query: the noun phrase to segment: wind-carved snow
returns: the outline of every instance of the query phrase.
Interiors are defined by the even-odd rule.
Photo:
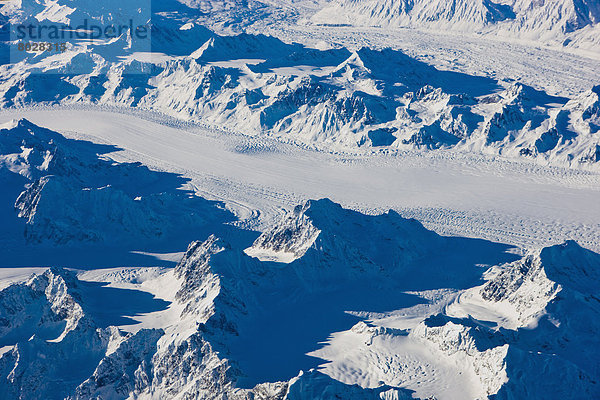
[[[282,365],[297,361],[305,339],[290,340],[303,325],[303,337],[313,337],[313,329],[322,326],[306,321],[305,310],[308,305],[312,309],[310,319],[326,317],[329,324],[343,324],[352,329],[354,318],[340,318],[347,307],[365,307],[387,307],[383,299],[393,293],[398,300],[405,296],[384,286],[379,288],[381,298],[377,300],[364,284],[379,275],[412,274],[411,265],[415,253],[423,255],[428,244],[439,246],[442,239],[425,231],[414,221],[405,221],[392,213],[377,217],[368,217],[346,210],[326,200],[307,203],[293,211],[283,221],[304,216],[310,219],[312,226],[321,226],[321,234],[317,240],[320,245],[310,247],[302,256],[289,264],[266,263],[244,256],[242,252],[213,237],[204,242],[193,242],[176,270],[176,276],[194,278],[192,287],[184,282],[177,295],[180,300],[188,299],[193,306],[182,313],[182,317],[200,316],[198,328],[218,353],[231,358],[226,366],[214,364],[219,371],[227,371],[239,377],[238,382],[245,387],[261,373],[274,374],[274,368],[265,368],[265,363],[278,365],[280,370]],[[404,242],[406,247],[398,248],[398,256],[390,259],[377,258],[377,243],[384,242],[392,250],[395,246],[387,242],[392,239]],[[342,220],[352,221],[358,232],[371,232],[372,243],[360,242],[350,233],[345,234],[337,227]],[[361,260],[365,267],[359,268],[351,260],[347,267],[342,267],[350,257]],[[313,387],[304,387],[303,392],[318,398]],[[354,302],[338,296],[352,291]],[[381,335],[396,333],[395,329],[381,329]],[[296,294],[290,300],[283,295],[292,289]],[[283,223],[279,223],[272,232],[279,232]],[[271,318],[274,313],[281,316],[277,321]],[[283,244],[275,235],[274,244]],[[283,313],[290,313],[291,320],[283,317]],[[320,304],[321,310],[313,308],[313,304]],[[326,296],[329,302],[323,302],[320,296]],[[197,384],[193,384],[194,390],[202,390]],[[355,285],[356,280],[362,280],[360,287]],[[359,287],[368,292],[362,296]],[[288,395],[294,392],[290,386]],[[408,296],[404,301],[412,302]]]
[[[426,341],[427,345],[432,345],[456,365],[456,368],[472,374],[479,383],[481,389],[478,396],[485,397],[496,394],[509,380],[505,370],[505,359],[508,348],[507,344],[486,349],[479,349],[482,342],[486,343],[487,337],[478,338],[479,334],[476,328],[466,326],[449,321],[439,321],[434,317],[430,317],[418,326],[412,333],[412,337]]]
[[[453,353],[459,351],[462,359],[476,368],[489,385],[487,394],[498,393],[499,398],[513,398],[523,384],[532,395],[569,396],[569,386],[575,386],[592,397],[599,389],[593,377],[598,375],[598,368],[591,360],[597,356],[596,350],[581,352],[575,349],[589,349],[589,333],[597,329],[598,303],[588,295],[598,288],[598,269],[600,262],[598,255],[581,248],[574,242],[568,242],[562,245],[551,247],[526,256],[519,261],[490,270],[487,284],[467,290],[444,310],[449,316],[439,315],[425,322],[416,332],[419,337],[433,341],[440,350]],[[532,383],[542,364],[552,373],[561,371],[562,382]],[[458,347],[447,343],[454,336]],[[517,371],[530,371],[529,376]],[[579,319],[585,314],[587,318]]]
[[[288,368],[286,364],[299,362],[307,338],[314,337],[314,328],[323,329],[319,323],[311,327],[306,318],[306,302],[325,305],[324,309],[311,317],[330,318],[329,324],[350,321],[336,305],[340,289],[335,286],[353,288],[355,280],[361,278],[374,279],[373,270],[344,271],[332,261],[336,259],[340,261],[353,254],[369,262],[367,258],[376,255],[368,245],[357,243],[351,234],[334,239],[340,233],[332,222],[349,217],[375,234],[374,239],[381,235],[415,233],[415,240],[429,236],[415,221],[405,221],[393,214],[380,217],[383,225],[376,224],[377,220],[346,210],[326,200],[310,202],[292,212],[291,216],[300,217],[301,212],[328,230],[319,247],[310,249],[312,256],[305,255],[283,268],[270,262],[266,263],[244,256],[242,251],[211,235],[205,242],[192,242],[174,274],[182,283],[176,297],[182,309],[181,320],[174,328],[166,328],[166,337],[159,342],[159,349],[155,361],[166,370],[168,364],[177,366],[188,356],[201,357],[201,369],[192,369],[185,387],[166,387],[169,380],[161,376],[158,385],[150,391],[184,390],[191,395],[210,398],[215,390],[236,394],[232,382],[236,381],[243,387],[254,387],[252,391],[284,391],[288,384],[283,382],[266,387],[262,384],[256,384],[256,378],[266,373],[274,374],[276,368],[291,372],[294,368]],[[405,396],[403,391],[383,386],[375,390],[364,390],[338,383],[315,371],[305,371],[289,382],[286,398],[320,398],[321,392],[352,393],[351,397],[376,398],[381,392],[388,396]],[[405,254],[408,258],[404,260],[373,259],[378,263],[386,263],[390,273],[399,273],[410,260],[410,254],[417,249],[399,249],[399,254]],[[304,338],[289,342],[299,327],[304,326]],[[287,299],[284,294],[290,290],[297,292],[292,298]],[[291,315],[291,321],[281,315],[285,309]],[[325,295],[331,300],[328,305],[319,299]],[[226,361],[217,359],[214,353],[230,358]],[[270,317],[276,312],[282,317],[275,321]],[[211,367],[212,380],[204,377]],[[193,321],[197,330],[185,328]],[[338,276],[338,283],[329,279],[333,274]],[[198,347],[202,348],[202,356],[198,355]],[[169,334],[175,328],[178,335]],[[435,243],[435,234],[429,237]],[[263,334],[254,333],[258,328]],[[163,354],[160,348],[169,350]],[[256,352],[262,353],[263,361]],[[424,246],[427,240],[417,246]],[[406,236],[402,240],[412,240]]]
[[[251,389],[237,389],[235,384],[241,372],[236,366],[237,353],[230,353],[234,360],[222,358],[229,353],[226,347],[228,335],[238,335],[238,326],[249,309],[237,299],[243,296],[245,303],[253,298],[251,283],[248,295],[240,296],[245,289],[229,278],[227,273],[223,274],[223,268],[244,268],[244,264],[239,265],[240,254],[226,254],[232,252],[231,247],[212,235],[204,242],[193,242],[175,270],[174,276],[181,285],[175,297],[174,311],[181,311],[180,318],[174,325],[165,327],[165,334],[157,343],[157,349],[149,364],[142,363],[135,371],[135,387],[133,394],[139,398],[174,395],[208,398],[220,398],[225,392],[232,398],[244,398],[248,396],[261,394],[269,399],[292,399],[321,398],[332,392],[340,396],[346,396],[378,399],[382,392],[390,398],[410,398],[402,390],[385,387],[374,390],[364,390],[357,386],[350,386],[333,380],[325,375],[313,370],[303,372],[289,382],[260,383]],[[107,391],[122,380],[115,381],[113,375],[98,375],[106,369],[101,363],[92,377],[77,388],[77,396],[84,398],[90,386],[95,390]],[[119,347],[133,346],[136,342],[134,336]],[[246,268],[257,267],[258,263],[248,258]],[[111,353],[106,360],[120,359],[118,354]],[[247,271],[250,279],[257,277],[251,271]],[[93,386],[101,381],[103,387]],[[221,255],[225,256],[221,261],[217,260]],[[260,272],[259,276],[264,276],[264,272]]]
[[[372,325],[359,323],[350,331],[334,335],[325,348],[313,353],[330,361],[325,367],[325,372],[343,381],[358,381],[366,385],[404,381],[407,386],[422,395],[430,380],[437,380],[437,388],[444,387],[446,392],[434,394],[441,399],[458,395],[469,398],[517,398],[525,390],[535,398],[562,396],[571,397],[570,388],[575,387],[587,396],[595,397],[599,389],[594,377],[598,376],[597,366],[591,360],[598,356],[596,351],[582,352],[574,349],[589,349],[592,331],[597,330],[598,303],[586,295],[592,287],[598,288],[597,272],[600,260],[599,256],[571,243],[544,249],[536,255],[527,255],[522,260],[503,266],[500,274],[488,276],[490,280],[482,286],[469,289],[445,307],[427,309],[431,316],[423,320],[410,312],[387,315],[373,320]],[[504,329],[512,320],[489,319],[497,312],[506,310],[508,304],[516,311],[513,319],[518,325]],[[480,293],[488,299],[472,305],[464,296],[470,293]],[[558,374],[562,378],[558,381],[543,379],[541,375]],[[447,385],[446,381],[465,379],[459,389],[452,385]],[[587,319],[579,319],[583,315],[593,316],[592,326],[587,326]],[[453,378],[445,368],[454,371],[461,374]],[[552,282],[545,276],[544,271],[557,280]],[[535,314],[537,324],[531,324],[531,314]],[[591,279],[584,284],[581,280],[584,276]],[[533,303],[532,310],[525,308]],[[402,329],[390,328],[401,325]],[[418,355],[419,361],[413,359]]]
[[[121,269],[83,272],[78,279],[66,271],[50,270],[50,291],[39,275],[28,282],[43,282],[37,296],[43,300],[10,317],[2,353],[7,378],[31,345],[47,356],[5,385],[7,399],[22,393],[30,398],[40,387],[60,397],[88,398],[102,393],[117,397],[153,398],[186,393],[194,398],[226,393],[233,398],[261,393],[272,398],[299,396],[319,397],[321,390],[354,397],[409,395],[409,389],[418,397],[453,398],[461,393],[469,398],[513,398],[527,388],[538,399],[555,392],[567,396],[566,388],[575,385],[592,398],[597,394],[597,352],[582,352],[577,349],[595,347],[596,322],[587,321],[597,314],[598,256],[572,242],[528,254],[520,260],[503,245],[472,239],[440,236],[392,211],[379,215],[365,215],[322,199],[298,206],[258,236],[233,228],[220,228],[206,240],[192,242],[175,270]],[[87,155],[90,142],[76,143],[22,120],[10,124],[4,132],[4,172],[23,178],[23,184],[69,167],[72,178],[80,180],[124,170]],[[48,387],[33,383],[50,360],[57,364],[76,362],[86,366],[68,381],[56,366],[46,370],[55,383]],[[498,98],[527,102],[518,87]],[[547,384],[535,371],[545,370],[564,379]],[[593,101],[582,100],[581,114],[595,118]],[[89,344],[78,359],[69,346],[81,340]],[[23,320],[22,315],[43,316],[44,324]],[[4,294],[22,291],[27,282],[6,288]],[[437,99],[436,90],[424,90],[419,97]],[[488,282],[481,286],[482,265],[493,266],[484,276]],[[29,303],[11,300],[4,309],[12,311],[14,303]],[[275,261],[262,255],[277,254]]]

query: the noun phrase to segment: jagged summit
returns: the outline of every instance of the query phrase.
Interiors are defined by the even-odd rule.
[[[563,285],[552,271],[559,269],[573,278],[586,276],[588,283],[596,288],[600,283],[597,274],[588,275],[582,270],[572,269],[573,261],[577,260],[593,270],[598,270],[598,254],[592,253],[572,241],[536,251],[513,263],[492,268],[488,273],[489,279],[484,285],[467,290],[451,304],[444,309],[444,313],[424,321],[412,334],[435,346],[459,362],[466,362],[476,369],[489,393],[496,393],[494,398],[511,398],[526,389],[533,397],[571,396],[569,386],[576,386],[588,396],[595,396],[599,389],[594,377],[599,373],[594,363],[595,349],[581,353],[574,349],[591,349],[590,332],[598,330],[597,316],[600,311],[597,306],[582,297],[570,283]],[[562,381],[547,381],[541,378],[542,374],[559,374]],[[588,324],[584,315],[591,319]]]
[[[426,253],[428,248],[443,245],[443,239],[426,229],[418,221],[405,219],[393,211],[377,216],[366,216],[357,212],[345,209],[328,199],[310,200],[295,209],[281,220],[272,230],[263,233],[246,252],[261,259],[274,259],[284,262],[290,262],[302,257],[309,250],[332,254],[339,252],[355,252],[380,267],[392,269]],[[348,224],[353,229],[347,229]],[[339,258],[344,258],[342,253]]]
[[[274,400],[543,399],[600,398],[600,267],[597,192],[600,163],[600,88],[594,74],[598,61],[578,50],[600,46],[599,0],[453,0],[269,0],[153,0],[146,4],[124,0],[7,0],[0,10],[0,115],[0,259],[4,268],[0,268],[0,399],[139,399]],[[57,29],[93,23],[78,34],[123,23],[135,25],[97,40],[73,38],[50,50],[17,42],[14,35],[20,24]],[[136,35],[135,24],[151,37]]]
[[[0,372],[11,382],[0,387],[5,398],[15,398],[20,394],[36,399],[40,389],[62,398],[84,399],[100,393],[147,398],[168,393],[213,399],[224,393],[240,399],[260,394],[266,399],[324,399],[332,393],[353,398],[409,398],[414,392],[389,384],[370,389],[333,380],[329,366],[320,372],[310,368],[292,371],[295,365],[307,365],[302,357],[326,333],[322,328],[342,330],[347,340],[357,341],[348,355],[364,346],[377,354],[392,345],[402,355],[404,342],[427,349],[446,365],[454,363],[470,380],[469,393],[504,396],[527,388],[537,399],[554,390],[564,394],[564,384],[542,383],[534,371],[545,364],[554,375],[562,368],[564,379],[591,396],[598,392],[590,377],[595,375],[592,355],[579,357],[575,349],[591,337],[576,335],[583,329],[581,316],[599,312],[594,306],[543,275],[557,265],[571,277],[575,272],[567,268],[583,257],[585,268],[576,273],[586,277],[588,285],[599,285],[598,277],[588,272],[598,268],[598,256],[571,242],[547,248],[508,265],[499,265],[502,271],[482,286],[467,290],[458,301],[441,310],[426,312],[419,323],[400,329],[386,324],[394,321],[394,314],[369,314],[376,322],[357,322],[357,317],[341,317],[352,307],[386,307],[393,292],[399,302],[399,289],[390,291],[388,286],[405,285],[411,281],[388,279],[373,290],[367,289],[375,278],[367,267],[352,273],[361,283],[360,287],[341,278],[345,268],[354,268],[348,257],[354,257],[364,268],[373,261],[364,257],[375,240],[385,242],[388,254],[393,241],[415,240],[399,252],[403,255],[434,244],[438,251],[452,251],[439,246],[435,235],[422,233],[423,227],[392,212],[377,216],[366,216],[343,208],[326,198],[298,205],[284,220],[286,227],[314,225],[315,244],[289,266],[281,267],[249,257],[214,234],[205,240],[192,242],[174,270],[163,270],[151,279],[174,290],[172,303],[162,311],[170,313],[161,329],[143,329],[127,334],[99,323],[110,315],[95,308],[88,283],[73,272],[54,268],[0,291],[7,328],[0,331],[0,340],[11,349],[0,356]],[[527,311],[538,306],[538,324],[510,335],[504,330],[490,329],[489,322],[475,313],[465,318],[458,315],[457,307],[465,305],[465,295],[480,292],[490,311],[505,303]],[[295,244],[300,234],[286,233],[281,222],[257,242],[265,244],[268,236],[275,246],[281,238]],[[66,384],[60,366],[81,361],[84,355],[86,364]],[[337,280],[330,280],[328,274],[312,274],[307,268],[324,269],[323,261],[335,258]],[[25,355],[32,351],[46,355],[21,370]],[[36,382],[42,369],[45,377],[64,384],[25,384],[26,380]],[[403,374],[393,359],[388,362],[390,373]],[[363,233],[362,245],[345,229]],[[303,326],[301,337],[291,340],[299,326]],[[404,305],[410,307],[422,307],[413,300]],[[320,259],[308,255],[309,251],[321,253]],[[120,283],[142,278],[135,274]],[[272,318],[284,312],[292,318]],[[32,323],[31,316],[40,316],[39,323]],[[559,355],[549,360],[547,353],[553,352]],[[579,307],[572,315],[566,313],[573,307]],[[17,379],[10,371],[21,371]],[[407,374],[414,367],[406,363]],[[425,268],[420,272],[432,278]],[[520,327],[529,323],[523,318]],[[33,334],[36,339],[26,341]]]
[[[5,108],[41,104],[74,104],[115,105],[168,113],[187,120],[219,125],[235,131],[242,125],[245,133],[275,137],[321,148],[360,151],[366,148],[387,148],[395,151],[448,149],[534,159],[538,162],[573,167],[596,168],[598,142],[593,135],[598,129],[597,94],[593,91],[571,99],[552,96],[523,84],[441,70],[398,51],[387,48],[375,50],[364,47],[351,52],[346,49],[319,50],[298,44],[288,44],[270,36],[245,34],[226,36],[217,35],[200,26],[171,23],[173,38],[157,37],[156,46],[165,46],[164,55],[156,59],[114,58],[110,49],[119,43],[103,44],[97,48],[73,48],[59,58],[38,58],[9,66],[5,72],[5,82],[0,88],[0,105]],[[187,44],[185,49],[169,44],[169,40]]]

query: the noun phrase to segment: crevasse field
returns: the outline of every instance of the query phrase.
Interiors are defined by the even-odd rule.
[[[9,0],[0,6],[0,380],[0,399],[234,399],[245,400],[382,399],[600,399],[600,3],[596,0],[495,0],[174,1]],[[77,32],[104,32],[96,38],[64,37],[64,27]],[[53,42],[51,49],[33,51],[35,41]],[[105,29],[121,24],[129,29],[111,36]],[[31,33],[42,26],[48,36],[36,37]],[[50,32],[62,30],[63,38],[52,38]]]

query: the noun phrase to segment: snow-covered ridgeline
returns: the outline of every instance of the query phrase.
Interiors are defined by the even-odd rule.
[[[338,291],[357,299],[356,281],[363,285],[379,278],[383,298],[385,283],[394,285],[406,268],[417,267],[409,275],[426,274],[430,279],[427,254],[452,250],[443,245],[444,240],[416,223],[391,213],[371,218],[342,208],[325,199],[300,205],[254,243],[254,249],[302,248],[289,263],[264,262],[244,254],[244,250],[212,235],[205,241],[192,242],[174,271],[163,270],[156,274],[118,274],[122,280],[172,288],[171,303],[163,312],[166,316],[160,328],[143,328],[128,334],[102,323],[89,292],[89,282],[81,282],[73,272],[55,268],[0,291],[4,326],[2,334],[3,355],[0,359],[3,398],[36,397],[36,393],[52,393],[61,398],[125,398],[189,397],[218,398],[224,394],[236,399],[319,399],[333,393],[344,398],[410,398],[410,392],[402,389],[402,378],[386,377],[378,388],[366,389],[341,383],[316,370],[305,370],[293,379],[240,386],[250,372],[244,362],[244,348],[234,345],[262,318],[284,310],[301,319],[306,317],[298,306],[320,292],[334,304]],[[422,313],[420,322],[405,329],[395,328],[389,316],[372,314],[373,321],[356,323],[348,332],[365,338],[364,352],[376,354],[385,346],[400,346],[407,341],[430,350],[442,365],[450,365],[470,378],[480,397],[515,399],[526,389],[531,398],[545,398],[552,392],[568,397],[572,387],[578,387],[578,394],[594,397],[599,393],[596,342],[600,309],[595,293],[600,283],[600,256],[571,242],[530,253],[515,262],[494,266],[486,275],[487,283],[465,291],[440,314]],[[78,375],[65,376],[61,364],[79,363]],[[387,370],[403,374],[402,358],[392,358]],[[365,367],[363,358],[354,368],[383,368],[381,364]],[[314,235],[302,235],[306,226],[319,231]],[[382,244],[390,257],[379,258]],[[275,304],[269,292],[275,293],[281,304]],[[27,358],[34,353],[44,357]]]
[[[596,378],[600,372],[594,360],[599,356],[591,334],[599,329],[600,306],[594,293],[600,286],[600,257],[571,241],[534,252],[513,263],[494,267],[488,273],[488,280],[484,285],[464,291],[453,304],[447,306],[444,313],[425,320],[411,334],[421,340],[433,345],[460,365],[464,362],[477,373],[489,394],[497,394],[497,398],[517,398],[524,389],[532,396],[572,396],[571,387],[578,387],[578,395],[596,396],[599,390]],[[542,376],[560,376],[559,380],[544,380]]]
[[[188,192],[175,190],[186,180],[177,176],[151,171],[138,163],[114,163],[98,155],[117,150],[113,146],[99,145],[88,142],[67,139],[57,133],[33,124],[26,120],[15,120],[0,128],[0,164],[3,173],[20,176],[24,185],[5,186],[6,193],[15,196],[12,200],[16,213],[24,223],[26,241],[31,243],[50,242],[63,245],[76,242],[99,243],[118,243],[151,240],[161,240],[180,233],[186,226],[190,229],[230,217],[210,203],[192,196]]]
[[[170,33],[180,37],[182,43],[193,43],[192,38],[200,41],[195,49],[163,48],[169,55],[150,61],[128,57],[123,61],[109,61],[101,56],[101,45],[92,49],[74,48],[62,54],[32,59],[3,67],[0,71],[0,104],[5,108],[41,104],[66,104],[83,103],[116,105],[154,110],[186,120],[207,122],[252,135],[267,134],[306,144],[315,144],[330,150],[367,148],[418,149],[450,148],[516,157],[532,158],[544,163],[595,168],[599,155],[600,103],[598,86],[572,99],[553,97],[518,83],[510,83],[439,70],[409,57],[399,51],[363,49],[353,52],[342,49],[320,51],[295,44],[289,45],[270,37],[246,35],[222,37],[199,27]]]
[[[236,311],[239,293],[232,293],[232,280],[214,273],[212,265],[214,255],[233,251],[212,235],[206,242],[193,242],[173,273],[165,272],[180,285],[170,312],[177,313],[176,322],[161,329],[141,329],[134,333],[125,334],[115,327],[100,328],[95,320],[86,313],[86,294],[78,290],[80,282],[72,272],[60,269],[51,269],[42,275],[34,276],[26,283],[12,285],[1,292],[3,320],[10,324],[13,336],[3,337],[4,353],[0,359],[2,398],[58,398],[81,399],[100,397],[105,398],[145,398],[184,397],[216,399],[225,395],[234,399],[309,399],[326,398],[331,395],[379,399],[411,398],[403,390],[383,387],[377,390],[368,390],[340,383],[314,370],[304,371],[288,382],[260,383],[250,390],[236,387],[236,381],[241,372],[224,355],[226,351],[219,342],[219,337],[225,334],[235,334],[233,322],[226,322],[224,318],[241,317]],[[36,315],[31,311],[42,308],[45,316],[38,322],[27,319],[27,332],[13,328],[22,320],[22,315]],[[52,327],[64,322],[69,327],[57,338],[50,331]],[[25,288],[30,291],[34,301],[26,303],[17,294]],[[79,368],[76,374],[64,366],[78,364]],[[16,310],[8,306],[9,302],[21,305]],[[27,354],[36,354],[36,360],[30,359]],[[216,352],[212,343],[216,344],[221,350]]]
[[[536,3],[524,0],[515,0],[496,2],[485,0],[461,0],[450,2],[444,1],[410,0],[339,0],[325,5],[309,19],[313,23],[320,24],[399,27],[410,27],[440,31],[447,30],[457,32],[499,36],[508,39],[518,38],[542,43],[588,49],[597,49],[600,44],[598,37],[600,18],[600,3],[595,0],[553,0]]]

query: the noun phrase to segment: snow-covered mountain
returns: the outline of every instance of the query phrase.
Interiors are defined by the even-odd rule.
[[[345,49],[319,50],[296,44],[286,44],[272,37],[257,35],[218,36],[204,28],[190,25],[180,30],[163,28],[160,20],[152,22],[157,35],[152,45],[168,54],[152,61],[129,54],[124,61],[110,61],[100,56],[104,44],[88,47],[74,47],[66,52],[3,66],[0,72],[0,104],[5,108],[44,104],[87,104],[132,107],[166,113],[182,119],[213,124],[252,135],[272,135],[288,141],[334,149],[356,150],[361,148],[428,149],[449,148],[515,157],[525,157],[556,165],[594,168],[598,159],[599,89],[595,87],[573,99],[550,96],[525,85],[439,70],[407,56],[399,51],[362,49],[352,52]],[[170,46],[169,42],[186,43],[179,46]],[[124,58],[129,50],[122,48]]]
[[[401,0],[341,0],[334,1],[312,16],[311,21],[318,24],[338,24],[401,27],[410,27],[423,29],[444,30],[504,37],[508,39],[517,38],[560,45],[592,49],[597,49],[599,44],[600,3],[595,0],[553,0],[538,2],[515,0],[493,2],[488,0],[455,0],[451,1]]]
[[[464,0],[442,1],[406,0],[261,1],[155,0],[144,4],[110,0],[8,0],[0,8],[0,117],[0,132],[0,399],[233,399],[237,400],[564,399],[600,399],[600,259],[595,204],[600,164],[600,85],[568,97],[557,97],[514,79],[496,79],[494,71],[464,73],[442,69],[405,52],[378,45],[357,33],[347,49],[332,40],[294,42],[294,29],[333,34],[346,26],[407,27],[593,49],[600,48],[600,5],[597,0]],[[47,31],[83,24],[102,31],[124,23],[125,32],[94,39],[79,37],[44,52],[19,50],[16,32],[27,26],[43,26]],[[284,39],[252,32],[277,23]]]
[[[483,285],[457,291],[456,279],[447,279],[436,264],[439,258],[451,263],[457,248],[415,222],[391,213],[373,217],[346,210],[328,200],[318,200],[298,207],[254,242],[250,249],[276,254],[293,250],[296,258],[283,263],[261,260],[244,254],[244,249],[212,235],[205,241],[193,241],[175,269],[141,269],[77,272],[54,268],[0,291],[3,353],[0,362],[2,398],[173,398],[298,399],[382,399],[452,397],[437,385],[411,384],[413,369],[421,364],[423,380],[444,381],[449,367],[461,372],[464,393],[477,393],[476,398],[518,398],[525,390],[531,399],[551,398],[559,392],[561,398],[598,397],[595,336],[600,309],[594,293],[600,285],[600,256],[570,242],[530,254],[516,261],[491,267]],[[139,323],[122,321],[128,310],[95,302],[101,291],[113,291],[117,299],[133,289],[148,298],[138,306],[152,312]],[[330,361],[319,370],[312,369],[318,364],[301,356],[333,332],[323,348],[315,348],[314,356]],[[379,376],[377,385],[359,378],[360,386],[348,384],[353,374],[348,369],[366,377]],[[412,353],[412,359],[402,357],[408,346],[421,346],[426,353]],[[434,270],[446,291],[423,291],[425,287],[435,287]],[[398,354],[384,363],[369,356],[389,352]],[[373,312],[402,304],[405,313]],[[475,256],[477,243],[459,250]],[[475,278],[480,273],[473,264],[469,273]]]
[[[589,334],[598,328],[598,302],[595,296],[598,286],[599,256],[582,248],[576,242],[567,242],[561,245],[550,247],[526,256],[522,260],[489,270],[489,279],[483,286],[467,290],[445,312],[451,316],[435,322],[437,329],[425,329],[423,336],[434,336],[445,329],[463,330],[465,336],[479,350],[471,349],[477,359],[480,350],[489,346],[491,332],[496,332],[491,336],[501,341],[493,346],[505,345],[504,362],[507,382],[498,392],[498,398],[516,398],[525,390],[534,397],[544,394],[554,397],[572,397],[571,387],[577,387],[580,395],[592,398],[598,395],[598,384],[597,347],[591,343]],[[560,376],[559,380],[543,379],[549,376]],[[479,319],[485,321],[483,325],[472,324]],[[445,343],[438,342],[442,349]],[[448,340],[441,334],[441,340]],[[470,349],[462,349],[468,354]]]
[[[133,267],[85,271],[54,268],[29,276],[15,274],[0,293],[0,396],[7,399],[174,398],[350,399],[455,398],[518,398],[525,390],[532,399],[591,397],[599,396],[596,342],[600,309],[595,295],[600,285],[600,256],[571,242],[517,256],[504,245],[479,240],[441,236],[392,211],[374,216],[346,209],[327,199],[306,201],[257,235],[228,224],[233,218],[219,207],[178,188],[186,180],[132,163],[119,163],[102,156],[117,148],[69,138],[21,119],[0,129],[1,171],[6,190],[3,194],[3,220],[11,222],[1,241],[7,249],[15,244],[8,239],[24,233],[25,249],[36,250],[48,243],[57,251],[91,243],[148,244],[169,236],[176,228],[207,239],[191,242],[175,268]],[[589,95],[565,105],[582,118],[590,118]],[[528,98],[519,92],[512,95],[526,104]],[[100,255],[87,251],[90,264]],[[158,201],[146,203],[141,199],[155,196]]]
[[[0,203],[2,208],[3,231],[1,235],[4,250],[16,257],[21,253],[37,252],[42,249],[68,263],[77,259],[72,252],[84,252],[88,257],[92,254],[100,261],[127,248],[135,248],[142,251],[152,244],[167,248],[174,244],[185,245],[200,232],[214,232],[222,223],[235,220],[221,203],[207,201],[194,195],[186,186],[188,180],[175,174],[151,170],[139,163],[115,162],[103,155],[118,150],[115,146],[97,144],[82,140],[68,139],[58,133],[38,126],[22,118],[0,127],[0,179],[3,189]],[[6,254],[8,264],[20,263],[16,259],[10,260]]]

